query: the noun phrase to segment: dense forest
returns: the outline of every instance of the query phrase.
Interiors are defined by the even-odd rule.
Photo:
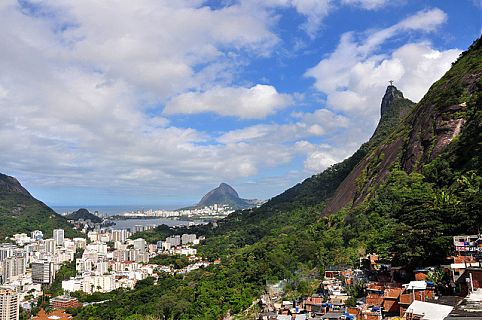
[[[351,157],[279,195],[257,209],[238,211],[218,223],[188,230],[207,237],[197,250],[209,260],[221,258],[221,263],[180,276],[162,274],[156,282],[152,277],[139,282],[134,290],[128,291],[121,290],[96,297],[109,302],[73,311],[78,319],[166,319],[219,319],[228,313],[243,318],[243,313],[264,290],[266,283],[273,280],[287,279],[286,298],[296,298],[317,291],[316,279],[325,268],[335,265],[358,266],[360,256],[368,252],[375,252],[394,265],[410,268],[440,264],[449,252],[453,235],[479,232],[482,219],[482,162],[482,93],[482,40],[478,39],[453,65],[452,69],[441,79],[433,85],[425,97],[416,105],[395,97],[392,103],[406,106],[395,109],[404,111],[388,117],[390,125],[382,121],[376,134]],[[358,168],[353,200],[329,215],[323,210],[344,180]],[[436,139],[446,131],[437,130],[437,124],[460,120],[464,123],[462,132],[441,149]],[[152,241],[187,230],[161,228],[138,235]],[[429,112],[437,115],[436,119],[428,116],[424,128],[434,128],[428,141],[417,139],[418,122]],[[401,147],[391,158],[390,166],[380,166],[389,155],[381,151],[394,141],[401,141]],[[414,148],[420,143],[425,149]],[[85,300],[93,297],[80,297]]]

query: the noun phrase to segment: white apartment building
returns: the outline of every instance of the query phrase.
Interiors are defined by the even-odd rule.
[[[64,242],[64,230],[62,229],[54,229],[53,232],[53,237],[57,246],[63,246]]]
[[[31,239],[35,241],[38,241],[43,239],[43,232],[39,230],[35,230],[31,232]]]
[[[19,320],[19,301],[18,294],[14,291],[6,289],[0,289],[0,320]]]
[[[26,261],[25,257],[21,256],[14,256],[5,259],[1,263],[1,277],[0,282],[5,283],[9,282],[24,274],[26,270]]]
[[[9,257],[13,256],[13,253],[17,246],[13,244],[8,244],[3,243],[5,244],[0,244],[0,262]]]
[[[134,249],[139,250],[145,250],[146,245],[146,241],[142,238],[139,238],[134,240]]]
[[[55,254],[56,250],[56,240],[54,239],[45,239],[44,241],[45,251],[48,253]]]

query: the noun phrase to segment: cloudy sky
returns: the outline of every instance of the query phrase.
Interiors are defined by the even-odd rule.
[[[120,0],[0,0],[0,172],[15,176],[38,198],[51,205],[138,205],[156,207],[190,204],[221,182],[230,183],[243,197],[266,199],[347,157],[371,136],[379,117],[380,100],[390,79],[410,100],[419,101],[433,81],[440,77],[481,32],[480,0],[436,1],[410,0],[257,0],[222,1]]]

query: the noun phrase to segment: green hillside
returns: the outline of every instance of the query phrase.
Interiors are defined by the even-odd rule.
[[[101,223],[102,219],[99,217],[91,213],[86,209],[85,208],[81,208],[76,211],[71,213],[64,216],[65,219],[70,220],[89,220],[94,223]]]
[[[81,235],[72,228],[65,218],[55,212],[45,204],[31,196],[20,184],[15,178],[0,173],[0,239],[4,239],[11,236],[16,233],[29,233],[34,230],[41,230],[46,237],[52,237],[53,229],[60,228],[65,229],[65,236],[70,237]]]

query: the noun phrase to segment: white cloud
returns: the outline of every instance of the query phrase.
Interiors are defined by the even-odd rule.
[[[225,116],[236,116],[245,119],[261,119],[277,111],[286,107],[292,103],[292,98],[286,94],[281,94],[272,86],[259,84],[250,88],[236,87],[215,87],[203,92],[191,92],[182,94],[174,98],[168,102],[164,110],[164,114],[193,114],[207,112],[213,112]]]
[[[292,4],[296,9],[299,13],[305,16],[307,20],[303,27],[309,36],[314,37],[318,31],[323,20],[329,13],[332,5],[330,0],[292,0]]]
[[[295,143],[295,148],[300,152],[306,155],[306,158],[304,162],[304,168],[309,172],[321,172],[330,166],[341,161],[352,153],[348,148],[337,148],[332,146],[328,144],[313,144],[305,140],[300,140]]]
[[[372,118],[378,114],[379,101],[389,80],[394,80],[396,85],[404,92],[406,96],[416,101],[420,99],[422,94],[428,89],[429,85],[439,78],[450,66],[451,62],[458,56],[460,50],[453,50],[439,51],[432,49],[429,43],[423,42],[407,44],[395,50],[390,54],[380,54],[376,51],[385,41],[407,30],[431,31],[446,20],[446,14],[438,9],[432,9],[419,12],[388,28],[369,33],[364,37],[359,38],[353,33],[346,33],[342,36],[336,49],[326,58],[321,60],[317,65],[306,72],[306,76],[315,78],[315,88],[327,95],[327,105],[332,109],[347,112],[354,112],[365,117]]]
[[[236,62],[235,55],[229,54],[244,50],[256,55],[267,55],[279,39],[268,29],[272,18],[262,10],[254,14],[241,5],[234,5],[216,9],[203,6],[197,1],[115,1],[115,3],[80,1],[47,1],[37,5],[52,12],[54,17],[62,17],[52,21],[47,21],[52,29],[59,28],[58,24],[70,21],[70,25],[55,33],[56,41],[66,47],[58,54],[57,58],[74,61],[103,73],[109,80],[128,79],[130,84],[151,95],[154,99],[165,99],[191,88],[197,88],[220,79],[210,70],[219,64],[226,68],[228,60],[235,68]]]
[[[307,169],[314,172],[321,172],[330,166],[340,161],[336,159],[331,156],[331,155],[321,151],[317,151],[310,154],[307,159],[306,159],[304,164],[306,169]]]
[[[179,185],[201,187],[205,184],[219,183],[220,179],[237,178],[255,174],[261,168],[271,167],[289,161],[293,154],[278,145],[226,145],[217,143],[204,131],[176,127],[152,107],[195,87],[207,94],[218,88],[238,94],[248,111],[247,116],[259,117],[262,112],[267,114],[285,106],[290,100],[289,96],[278,93],[274,87],[261,85],[250,88],[230,88],[233,73],[239,64],[238,55],[267,55],[279,39],[270,30],[271,16],[260,10],[254,13],[239,5],[211,9],[193,1],[143,1],[115,3],[67,1],[24,2],[23,13],[15,0],[0,7],[0,66],[2,73],[0,80],[0,142],[2,171],[16,174],[26,182],[37,186],[109,188],[113,192],[125,189],[156,190],[179,192]],[[185,187],[181,193],[188,194],[193,187]]]
[[[342,0],[342,3],[346,5],[360,6],[361,7],[368,10],[375,10],[385,6],[391,1],[387,0]]]
[[[309,113],[293,113],[294,121],[286,124],[261,124],[230,131],[224,134],[216,140],[222,143],[229,144],[244,142],[257,143],[280,143],[293,142],[299,139],[310,137],[323,136],[329,136],[335,129],[346,127],[348,123],[347,119],[326,109],[319,109]]]
[[[460,50],[454,49],[441,51],[434,49],[430,43],[425,41],[405,44],[387,53],[381,53],[380,48],[388,40],[394,37],[399,37],[408,31],[430,32],[446,21],[447,15],[439,9],[432,9],[419,12],[387,28],[378,30],[370,30],[362,34],[350,32],[342,35],[339,43],[335,50],[315,66],[307,71],[305,75],[315,80],[315,88],[326,95],[326,104],[329,111],[341,113],[345,116],[347,124],[346,129],[329,141],[330,145],[342,145],[345,150],[353,150],[368,139],[379,119],[380,103],[389,80],[394,80],[397,87],[402,90],[405,96],[416,102],[421,99],[433,82],[437,80],[450,68],[451,64],[460,54]],[[331,159],[340,159],[329,155],[327,150],[310,152],[304,167],[315,169],[318,161],[323,168]]]

